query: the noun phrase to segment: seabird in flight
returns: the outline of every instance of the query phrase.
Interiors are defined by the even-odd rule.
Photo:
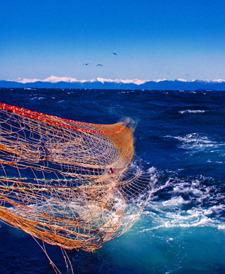
[[[91,63],[85,63],[82,65],[86,65],[86,66],[90,64]]]
[[[103,67],[103,65],[102,64],[98,64],[95,66],[99,66]]]
[[[117,53],[113,52],[113,55],[117,55]]]

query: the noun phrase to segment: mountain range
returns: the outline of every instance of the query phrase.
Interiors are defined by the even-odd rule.
[[[34,79],[22,79],[20,78],[16,80],[0,80],[0,88],[43,88],[50,89],[48,88],[57,89],[116,89],[139,90],[199,90],[210,90],[225,91],[225,80],[215,80],[211,81],[207,80],[195,80],[189,81],[181,79],[175,80],[151,80],[153,81],[145,80],[119,80],[117,79],[115,80],[99,78],[91,80],[76,80],[75,78],[65,77],[60,77],[52,76],[44,80]]]

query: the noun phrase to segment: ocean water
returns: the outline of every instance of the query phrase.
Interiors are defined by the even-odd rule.
[[[81,251],[67,251],[75,273],[143,274],[148,273],[174,273],[178,274],[197,273],[225,273],[225,126],[225,92],[211,91],[173,91],[87,90],[15,89],[0,89],[0,102],[5,103],[64,118],[85,122],[105,124],[115,123],[125,117],[133,119],[136,127],[134,133],[135,157],[134,161],[141,163],[145,172],[149,174],[154,186],[151,197],[141,216],[131,229],[120,237],[104,244],[102,248],[92,253]],[[0,273],[55,273],[44,253],[35,241],[24,232],[1,223],[0,234]],[[46,245],[47,251],[50,257],[62,273],[71,273],[66,264],[61,251],[59,247]]]

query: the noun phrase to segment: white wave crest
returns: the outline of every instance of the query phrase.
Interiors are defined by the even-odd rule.
[[[219,229],[225,229],[225,193],[220,193],[215,185],[208,185],[207,178],[202,177],[199,179],[194,179],[189,181],[182,180],[177,178],[168,180],[164,186],[162,186],[155,190],[143,213],[147,225],[142,228],[141,232],[149,231],[164,227],[168,228],[173,227],[199,227],[208,226],[215,227]]]
[[[187,150],[193,150],[197,151],[201,150],[218,149],[225,148],[225,142],[220,142],[212,140],[207,136],[202,135],[198,133],[191,133],[184,136],[175,136],[167,135],[163,137],[168,138],[176,139],[182,143],[177,147]]]
[[[208,112],[205,110],[192,110],[186,109],[188,110],[177,111],[181,114],[189,113],[192,114],[196,114]]]

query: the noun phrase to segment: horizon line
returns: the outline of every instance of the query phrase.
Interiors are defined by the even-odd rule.
[[[57,83],[60,82],[76,83],[99,82],[103,83],[108,82],[113,83],[134,84],[139,85],[143,84],[147,82],[155,82],[170,81],[191,82],[199,81],[206,82],[211,83],[209,82],[220,83],[225,82],[225,80],[224,79],[220,79],[208,80],[209,79],[203,80],[197,79],[193,80],[189,80],[178,78],[179,79],[170,80],[165,78],[163,79],[144,80],[136,79],[138,78],[132,79],[110,79],[98,77],[94,79],[86,80],[79,80],[75,78],[69,77],[61,77],[55,76],[51,76],[46,78],[42,80],[43,79],[34,78],[28,79],[30,78],[22,78],[20,77],[14,80],[9,79],[5,80],[0,80],[3,81],[16,82],[24,84],[28,83],[43,82]]]

